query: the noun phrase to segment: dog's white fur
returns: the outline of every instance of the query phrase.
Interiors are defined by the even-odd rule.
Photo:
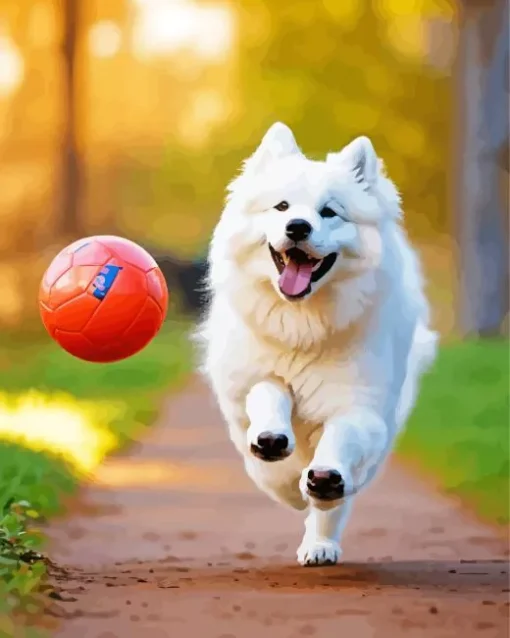
[[[399,223],[401,215],[400,199],[367,137],[359,137],[338,153],[329,154],[325,161],[311,161],[301,153],[289,128],[278,122],[269,129],[255,153],[244,164],[242,174],[231,183],[227,203],[213,235],[209,256],[210,307],[196,335],[204,348],[203,369],[213,389],[235,445],[243,457],[247,473],[260,489],[276,500],[298,509],[308,509],[303,540],[297,553],[300,564],[336,563],[341,553],[340,538],[355,494],[372,479],[393,447],[396,436],[413,408],[420,376],[434,361],[437,337],[429,328],[429,308],[424,292],[420,264]],[[308,221],[313,229],[305,250],[319,259],[334,251],[339,257],[330,272],[312,287],[311,293],[299,301],[287,301],[278,288],[278,273],[269,252],[268,241],[279,252],[288,248],[284,225],[295,216]],[[307,493],[306,478],[309,468],[337,469],[345,481],[345,497],[334,501],[320,501]],[[264,430],[287,435],[292,453],[285,459],[271,464],[252,456],[250,446]],[[317,212],[325,203],[342,216],[324,219]],[[274,208],[283,199],[291,204],[284,212]]]

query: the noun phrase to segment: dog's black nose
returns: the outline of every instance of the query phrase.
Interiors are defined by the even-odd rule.
[[[297,242],[302,241],[308,238],[312,230],[311,226],[306,220],[300,219],[294,219],[289,221],[286,227],[286,233],[287,237],[293,241]]]
[[[258,436],[256,445],[251,445],[251,450],[254,455],[263,460],[270,461],[274,461],[282,459],[288,456],[288,449],[289,441],[287,436],[283,434],[277,434],[267,431],[268,432],[263,432]]]
[[[333,469],[310,469],[307,476],[307,489],[310,494],[320,499],[327,500],[332,500],[344,497],[345,484],[340,473]]]

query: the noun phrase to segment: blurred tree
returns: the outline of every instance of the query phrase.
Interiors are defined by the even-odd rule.
[[[78,234],[80,226],[79,208],[82,201],[83,172],[78,141],[78,107],[80,98],[77,94],[79,88],[83,87],[77,78],[78,42],[81,17],[81,0],[62,0],[63,22],[63,35],[62,50],[64,103],[62,129],[62,148],[61,207],[59,223],[61,233],[65,236],[73,236]]]
[[[479,0],[461,0],[457,79],[457,125],[455,165],[457,170],[455,200],[456,224],[459,248],[460,307],[458,316],[460,332],[465,335],[489,336],[501,333],[509,311],[508,220],[509,198],[509,17],[507,0],[494,0],[490,3]]]

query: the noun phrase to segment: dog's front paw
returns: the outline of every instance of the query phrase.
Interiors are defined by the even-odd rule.
[[[251,453],[258,458],[267,462],[272,462],[282,460],[288,457],[293,452],[294,443],[287,434],[281,433],[276,433],[269,431],[264,431],[256,436],[255,440],[250,440],[252,437],[248,436]]]
[[[339,561],[342,553],[341,549],[338,543],[330,540],[307,539],[305,536],[297,552],[297,558],[299,563],[304,566],[310,566],[333,565]]]
[[[324,467],[308,467],[302,474],[300,482],[300,488],[305,498],[311,499],[318,503],[332,503],[341,499],[348,493],[349,485],[350,481],[345,476],[345,472],[336,469]]]

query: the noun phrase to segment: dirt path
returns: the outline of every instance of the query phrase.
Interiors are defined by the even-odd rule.
[[[135,450],[110,460],[98,474],[97,485],[86,490],[84,511],[52,528],[53,557],[69,571],[58,579],[66,597],[76,600],[56,603],[57,614],[64,615],[56,635],[65,638],[158,638],[183,636],[202,638],[260,638],[262,631],[267,638],[328,638],[473,637],[502,638],[508,635],[508,569],[505,543],[490,530],[464,515],[454,504],[430,492],[429,488],[394,465],[389,467],[380,481],[360,498],[344,541],[344,564],[331,568],[301,568],[295,564],[295,553],[302,529],[302,516],[272,503],[248,481],[207,392],[198,382],[170,402],[163,423]]]

